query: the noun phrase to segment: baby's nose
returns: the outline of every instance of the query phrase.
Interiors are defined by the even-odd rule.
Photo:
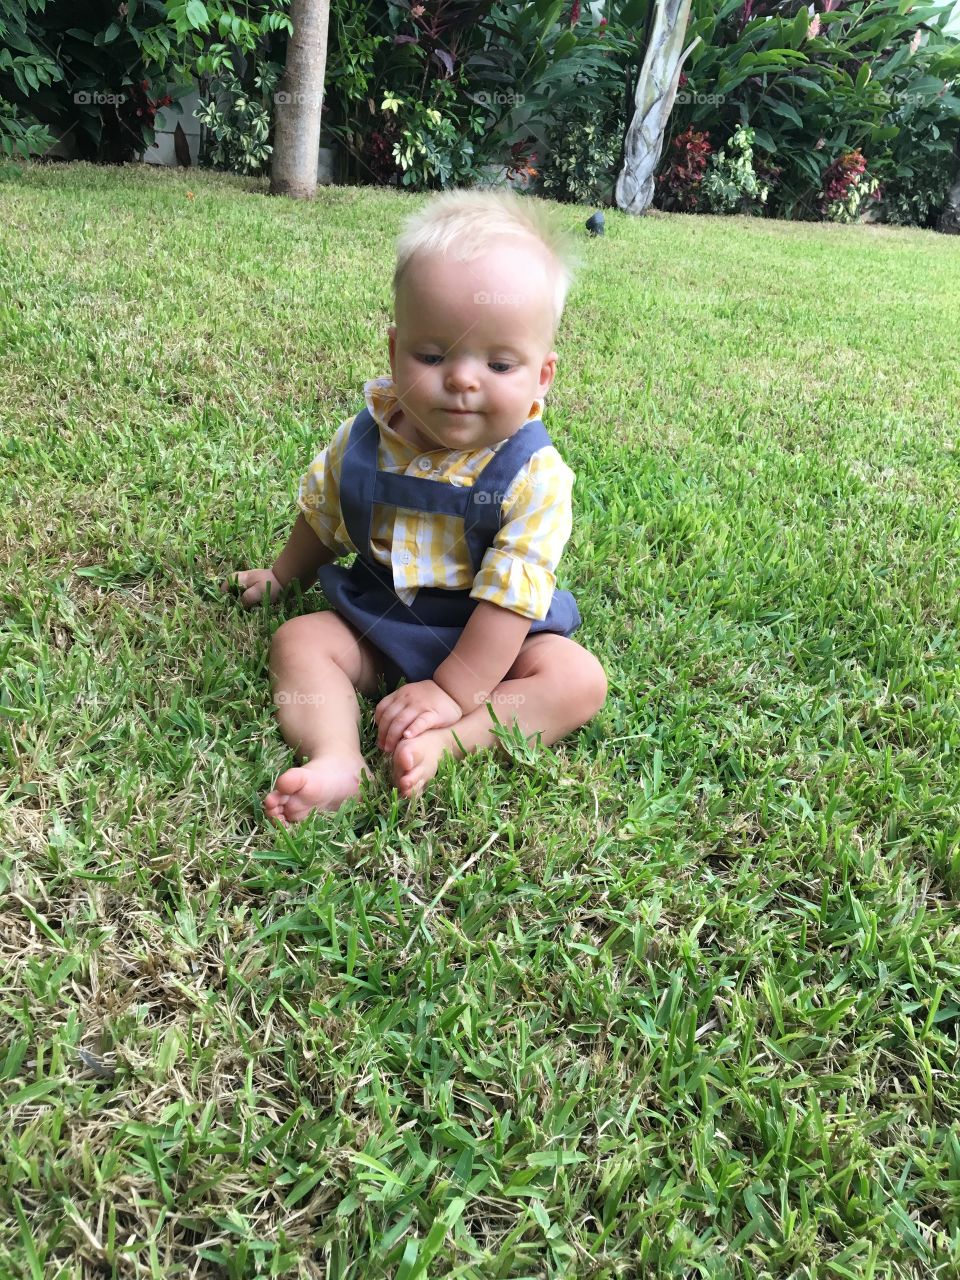
[[[447,382],[450,387],[468,387],[477,385],[477,374],[473,362],[467,361],[456,361],[450,363],[447,372]]]

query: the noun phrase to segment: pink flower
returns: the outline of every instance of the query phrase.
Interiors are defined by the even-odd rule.
[[[819,14],[815,14],[809,24],[807,38],[812,39],[817,37],[821,29],[821,20]]]
[[[581,5],[580,0],[573,0],[569,16],[569,26],[574,27],[579,20],[581,9]]]
[[[825,138],[820,136],[815,144],[815,149],[821,149],[825,144]]]
[[[920,44],[921,38],[921,32],[920,28],[917,28],[910,42],[910,48],[911,54],[915,54]]]
[[[411,16],[415,18],[421,17],[425,11],[425,6],[421,4],[414,4],[411,9]]]

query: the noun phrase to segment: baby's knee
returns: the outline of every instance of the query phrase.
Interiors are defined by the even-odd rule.
[[[577,692],[579,704],[586,720],[596,714],[604,705],[608,691],[608,682],[603,666],[594,655],[581,648],[576,662],[576,675],[573,682]]]
[[[307,614],[284,621],[273,633],[270,645],[270,657],[271,665],[287,662],[298,655],[308,642]]]
[[[574,641],[568,638],[550,656],[550,671],[559,697],[576,712],[583,724],[600,710],[607,698],[608,684],[604,669],[596,657]]]

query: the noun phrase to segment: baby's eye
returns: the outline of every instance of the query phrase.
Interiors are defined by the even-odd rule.
[[[439,355],[430,353],[424,354],[420,353],[417,358],[423,362],[428,363],[435,361],[441,361],[443,357]]]
[[[498,362],[491,362],[490,366],[496,373],[505,373],[510,372],[513,366],[506,362],[500,361]]]

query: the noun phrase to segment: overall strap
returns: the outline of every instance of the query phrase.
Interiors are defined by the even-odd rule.
[[[340,504],[344,524],[351,540],[361,556],[370,560],[370,531],[374,485],[377,469],[377,453],[379,441],[379,428],[368,408],[364,406],[353,420],[343,457],[340,481]]]
[[[516,476],[527,464],[534,452],[553,443],[541,420],[535,419],[528,422],[502,445],[481,472],[469,493],[469,500],[464,518],[465,527],[464,532],[474,565],[475,572],[479,570],[484,555],[501,527],[503,501]]]
[[[540,419],[531,420],[504,442],[480,473],[473,486],[461,486],[378,470],[379,427],[366,405],[355,417],[344,452],[340,484],[341,511],[346,529],[363,560],[373,563],[370,541],[373,503],[462,517],[464,524],[464,534],[475,572],[479,571],[484,556],[501,526],[503,500],[513,480],[536,451],[552,443]]]

